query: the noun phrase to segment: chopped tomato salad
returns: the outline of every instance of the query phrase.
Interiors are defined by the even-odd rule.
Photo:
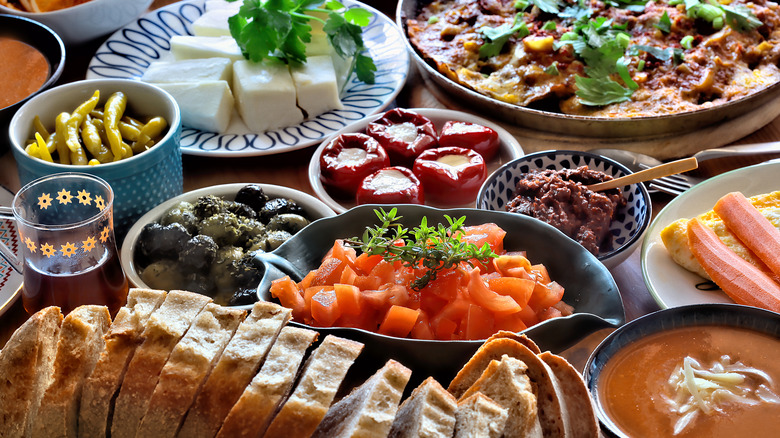
[[[459,263],[456,267],[439,271],[434,279],[417,291],[409,285],[424,273],[424,269],[405,266],[401,261],[389,262],[380,255],[357,254],[356,250],[337,240],[318,268],[311,271],[299,284],[286,276],[273,282],[269,292],[284,306],[292,309],[294,320],[316,327],[355,327],[391,336],[436,340],[477,340],[487,338],[499,330],[521,331],[543,320],[571,314],[573,309],[562,301],[564,288],[550,278],[544,265],[531,263],[522,252],[508,252],[503,249],[504,230],[494,223],[463,228],[463,239],[479,246],[487,242],[498,256],[485,263],[476,261]]]

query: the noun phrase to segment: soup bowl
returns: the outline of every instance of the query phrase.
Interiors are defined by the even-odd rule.
[[[508,251],[524,250],[531,262],[545,264],[551,278],[564,286],[563,301],[574,308],[573,315],[549,319],[532,326],[523,332],[537,343],[543,351],[561,352],[594,330],[621,325],[625,319],[621,297],[610,273],[595,257],[578,244],[547,224],[532,218],[504,212],[469,209],[439,209],[427,206],[407,205],[396,206],[404,227],[413,228],[425,217],[429,226],[446,222],[445,215],[454,218],[466,217],[465,226],[494,223],[507,231],[503,247]],[[433,376],[442,382],[449,382],[458,370],[483,342],[483,340],[459,340],[447,341],[404,338],[386,335],[355,328],[337,327],[313,327],[294,320],[293,324],[317,330],[323,334],[333,334],[362,342],[366,347],[358,360],[366,364],[364,369],[375,369],[391,357],[414,369],[417,376]],[[299,278],[319,267],[323,258],[334,245],[335,240],[362,235],[367,227],[376,225],[377,219],[376,210],[384,206],[363,204],[337,216],[313,222],[274,251],[259,259],[266,267],[265,275],[258,288],[258,300],[277,301],[269,291],[272,280],[288,275]]]
[[[752,307],[733,304],[703,304],[666,309],[644,316],[624,325],[604,339],[594,351],[585,365],[584,377],[595,403],[597,415],[605,432],[614,437],[651,436],[672,436],[678,427],[677,437],[707,436],[714,437],[741,435],[750,436],[773,436],[780,416],[780,330],[780,314]],[[724,377],[726,371],[733,373],[725,377],[746,378],[738,389],[746,392],[743,402],[756,403],[752,406],[731,400],[722,405],[708,397]],[[688,389],[689,382],[693,385],[703,402],[707,404],[710,414],[697,410],[696,399]],[[760,384],[766,385],[763,394],[756,394],[755,389]],[[686,368],[699,380],[685,379]],[[686,418],[682,411],[690,413],[691,418]],[[764,372],[769,381],[760,376]]]

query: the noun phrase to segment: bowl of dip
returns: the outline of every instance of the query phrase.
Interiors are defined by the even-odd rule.
[[[64,68],[66,51],[63,41],[51,28],[31,19],[12,15],[0,14],[0,75],[0,132],[0,152],[6,151],[8,145],[7,128],[12,117],[21,106],[34,95],[52,86],[60,77]]]
[[[585,366],[584,377],[595,403],[597,415],[605,432],[615,437],[658,436],[693,437],[776,436],[777,420],[780,416],[780,314],[752,307],[730,304],[706,304],[665,309],[634,320],[609,335],[594,351]]]
[[[633,184],[620,188],[595,193],[583,186],[627,175],[633,172],[614,160],[593,153],[565,150],[554,150],[528,154],[507,163],[488,176],[481,188],[477,198],[477,209],[508,211],[534,217],[554,226],[587,249],[610,269],[623,262],[639,245],[652,217],[650,195],[642,184]]]

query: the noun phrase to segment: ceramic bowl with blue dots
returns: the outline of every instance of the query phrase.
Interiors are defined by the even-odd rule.
[[[179,107],[171,95],[156,86],[138,81],[126,79],[91,79],[66,84],[48,90],[35,96],[24,104],[14,115],[9,126],[11,146],[22,185],[43,176],[63,172],[80,172],[99,176],[110,184],[115,195],[114,208],[115,230],[119,240],[139,217],[162,202],[183,192],[183,177],[180,145],[181,137],[181,119]],[[69,165],[49,162],[32,157],[25,152],[26,145],[34,135],[33,120],[37,115],[45,127],[53,133],[55,117],[62,112],[73,112],[77,106],[91,97],[96,90],[100,90],[100,98],[97,107],[102,109],[109,96],[120,90],[127,96],[127,114],[141,120],[157,116],[165,117],[168,126],[163,137],[148,150],[118,161],[96,165]]]
[[[524,174],[534,170],[576,168],[586,165],[589,169],[601,171],[615,178],[631,174],[630,170],[621,164],[608,158],[586,152],[563,150],[553,150],[529,154],[507,163],[490,175],[483,184],[477,198],[477,208],[489,210],[506,211],[507,203],[515,197],[515,186]],[[600,251],[597,258],[610,269],[624,261],[638,246],[651,221],[651,203],[649,195],[643,184],[633,184],[622,188],[623,195],[626,200],[626,206],[618,210],[615,219],[611,222],[610,232],[612,236],[611,246]]]

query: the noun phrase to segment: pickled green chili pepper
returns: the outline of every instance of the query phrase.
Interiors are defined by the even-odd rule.
[[[158,137],[167,127],[167,122],[164,117],[159,116],[151,119],[142,127],[137,141],[133,143],[132,149],[136,154],[147,150],[152,139]]]
[[[95,120],[89,114],[86,118],[81,131],[82,140],[86,148],[90,153],[90,154],[101,162],[110,162],[114,160],[114,157],[110,150],[105,146],[101,138],[100,133],[94,122]]]
[[[69,149],[66,143],[67,135],[67,121],[71,115],[66,112],[62,112],[55,118],[55,126],[56,148],[58,153],[60,164],[71,164]]]
[[[91,98],[79,105],[70,116],[67,122],[67,138],[66,143],[71,151],[72,156],[77,157],[77,161],[80,161],[80,157],[85,155],[80,142],[79,129],[83,123],[87,115],[96,107],[99,100],[99,90],[96,90],[93,94]],[[88,160],[84,159],[84,162],[78,164],[86,164]]]
[[[123,139],[118,127],[118,124],[126,108],[127,99],[124,93],[120,92],[116,92],[109,97],[104,108],[104,127],[115,161],[121,160],[124,156],[122,145]]]

